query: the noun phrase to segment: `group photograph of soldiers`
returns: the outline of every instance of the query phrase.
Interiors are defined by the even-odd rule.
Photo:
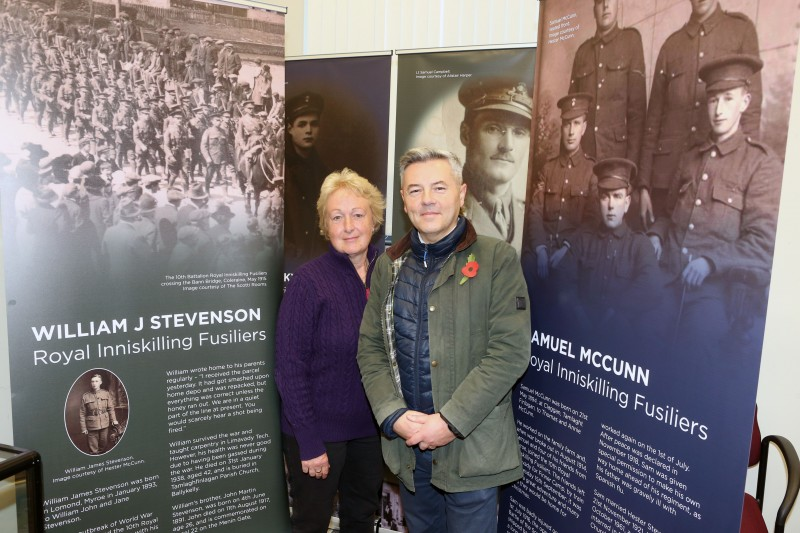
[[[793,71],[794,58],[779,58],[759,44],[757,25],[747,14],[725,9],[734,0],[683,0],[659,12],[631,0],[596,0],[592,3],[568,2],[547,13],[547,20],[566,19],[575,31],[571,38],[546,45],[540,66],[543,70],[536,109],[533,163],[522,258],[539,323],[554,330],[565,328],[611,339],[641,355],[671,350],[712,357],[719,353],[760,350],[774,247],[785,146],[785,123],[766,113],[765,78],[781,78],[769,68]],[[771,87],[770,103],[788,109],[792,86]]]
[[[284,85],[283,53],[271,55],[269,47],[236,29],[197,24],[168,8],[158,25],[151,16],[136,17],[141,6],[116,6],[78,0],[60,2],[55,6],[24,0],[0,1],[0,114],[4,128],[0,150],[3,172],[3,210],[15,215],[6,219],[5,233],[21,272],[41,271],[43,280],[54,262],[79,279],[104,280],[114,287],[129,281],[155,282],[164,274],[236,270],[256,266],[279,251],[283,225]]]

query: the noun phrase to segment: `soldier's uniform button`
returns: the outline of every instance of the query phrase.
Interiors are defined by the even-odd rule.
[[[604,44],[601,43],[600,45],[600,49],[603,49],[604,48]]]
[[[698,101],[695,102],[695,107],[698,108],[700,107],[700,102]]]
[[[601,88],[602,87],[602,83],[598,83],[598,88]]]
[[[704,30],[702,30],[700,31],[700,35],[701,37],[705,36],[705,34]]]
[[[701,51],[699,54],[699,58],[703,58],[704,56],[704,52]]]
[[[600,105],[597,105],[596,108],[598,111],[600,109]]]
[[[565,198],[562,197],[561,201],[562,203],[565,202]]]
[[[599,129],[599,127],[597,126],[596,127],[595,125],[594,130],[596,133]]]
[[[429,308],[430,313],[431,312],[434,312],[436,309],[435,305],[431,305]]]
[[[707,173],[704,173],[701,177],[701,178],[703,181],[707,181],[709,177]]]
[[[733,199],[729,197],[727,200],[727,201],[729,204],[732,203]]]
[[[700,206],[702,203],[701,198],[700,200],[699,198],[695,200],[695,204],[696,206]]]
[[[563,218],[560,214],[558,218],[559,221],[563,219],[561,218]]]
[[[715,158],[717,155],[717,153],[715,150],[711,151],[710,156],[710,157]]]
[[[569,180],[567,179],[565,179],[565,184],[568,184],[569,182]]]
[[[687,253],[688,255],[688,249],[684,247],[681,250],[682,254],[686,255]]]
[[[688,225],[688,229],[691,230],[695,229],[693,228],[695,227],[693,223],[691,223]]]
[[[598,64],[598,68],[602,68],[603,67],[603,63],[602,62]]]
[[[693,133],[696,132],[697,129],[694,125],[693,127],[692,125],[691,130]]]

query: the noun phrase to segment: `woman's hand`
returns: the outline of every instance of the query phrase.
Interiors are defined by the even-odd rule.
[[[327,454],[323,453],[321,456],[308,460],[301,461],[302,472],[312,477],[320,479],[325,479],[329,473],[330,467]]]

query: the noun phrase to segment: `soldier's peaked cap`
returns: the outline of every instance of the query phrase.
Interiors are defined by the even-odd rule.
[[[598,180],[598,189],[614,190],[629,187],[637,172],[637,167],[635,163],[625,158],[608,158],[594,164],[593,171]]]
[[[722,91],[742,86],[749,85],[750,79],[754,74],[760,71],[763,66],[763,61],[756,56],[744,54],[729,54],[708,62],[699,69],[699,77],[706,83],[706,91]]]
[[[529,120],[532,116],[532,104],[531,89],[528,84],[518,79],[512,78],[484,77],[470,78],[462,84],[458,93],[459,102],[465,107],[466,111],[477,111],[494,109],[508,111],[522,116]]]
[[[561,119],[570,120],[580,116],[588,114],[589,108],[593,99],[592,95],[585,93],[573,93],[565,96],[558,100],[557,105],[561,111]]]
[[[304,92],[288,100],[286,107],[286,115],[287,123],[291,124],[299,116],[310,114],[321,114],[324,108],[324,101],[321,95],[311,92]]]

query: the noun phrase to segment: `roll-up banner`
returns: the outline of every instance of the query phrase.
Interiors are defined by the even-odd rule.
[[[525,478],[505,491],[501,503],[501,531],[737,531],[740,521],[770,280],[797,46],[798,6],[791,2],[684,1],[660,3],[619,0],[596,2],[542,0],[541,5],[532,159],[522,258],[533,307],[533,332],[530,367],[515,393],[517,425],[525,463]]]
[[[328,250],[328,241],[320,234],[316,206],[322,181],[331,172],[349,168],[370,181],[385,195],[386,191],[386,162],[388,154],[391,55],[351,57],[335,57],[287,61],[287,105],[285,259],[286,282],[297,267]],[[384,228],[375,233],[373,244],[383,244]]]
[[[424,146],[449,150],[459,156],[464,164],[464,181],[467,185],[466,213],[479,233],[503,239],[520,249],[522,241],[524,205],[528,167],[529,124],[533,84],[535,49],[531,48],[413,53],[399,55],[398,62],[395,154],[398,158],[410,148]],[[485,136],[478,134],[478,127],[505,122],[521,123],[525,135],[515,135],[512,145],[503,142],[482,142]],[[393,203],[393,240],[401,238],[411,227],[402,207],[402,201]],[[477,108],[476,99],[486,92],[507,94],[507,104],[476,112],[466,113]],[[399,188],[400,180],[398,174],[394,180]]]
[[[4,46],[1,150],[3,154],[2,214],[14,436],[14,445],[39,451],[44,465],[45,529],[59,532],[154,531],[289,531],[288,508],[279,437],[278,399],[273,378],[274,321],[282,284],[284,15],[263,10],[175,0],[115,4],[79,0],[50,6],[9,2],[0,17]]]

